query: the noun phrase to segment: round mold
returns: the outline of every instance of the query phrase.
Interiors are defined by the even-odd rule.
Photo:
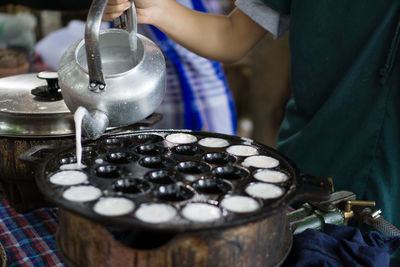
[[[209,194],[225,194],[231,190],[232,186],[227,182],[222,180],[223,179],[209,178],[204,178],[199,180],[192,184],[192,186],[197,192],[208,195]]]
[[[136,135],[132,136],[131,141],[132,143],[141,144],[148,144],[157,143],[163,141],[164,139],[162,136],[154,134],[138,134],[140,135]]]
[[[248,177],[249,176],[249,172],[245,169],[234,166],[220,166],[222,167],[217,167],[212,170],[212,175],[218,178],[222,179],[231,180],[235,180],[244,179]]]
[[[288,181],[289,179],[289,175],[281,171],[278,171],[266,169],[258,169],[260,170],[256,170],[253,174],[253,177],[257,180],[262,182],[273,183],[283,183]]]
[[[64,198],[70,201],[77,202],[86,202],[95,200],[99,198],[102,194],[101,190],[91,185],[83,185],[79,186],[73,186],[64,191],[62,195],[63,197]]]
[[[195,145],[185,144],[181,145],[175,146],[172,148],[172,152],[179,155],[189,156],[193,156],[204,153],[204,150]]]
[[[164,138],[168,141],[172,143],[179,144],[188,144],[193,143],[197,141],[197,137],[191,134],[185,133],[171,133],[173,134],[169,134]]]
[[[198,144],[205,147],[214,148],[221,148],[229,146],[230,144],[226,139],[211,137],[205,137],[207,138],[202,138],[202,139],[198,141]]]
[[[228,195],[224,197],[220,203],[220,207],[221,207],[231,212],[238,213],[250,213],[256,211],[261,208],[261,204],[258,201],[253,198],[247,196],[233,195]]]
[[[108,152],[105,157],[105,160],[110,163],[115,164],[127,164],[134,161],[138,160],[138,157],[128,152],[122,151],[124,152]]]
[[[123,140],[120,138],[109,138],[102,140],[101,145],[101,147],[102,147],[107,150],[111,150],[118,149],[124,146],[124,140]]]
[[[220,219],[222,217],[222,213],[220,209],[216,206],[211,204],[205,203],[200,203],[192,202],[194,203],[189,203],[184,206],[181,211],[182,216],[190,221],[203,223],[210,222]]]
[[[111,179],[120,178],[121,175],[119,167],[115,165],[109,164],[104,164],[96,167],[94,171],[97,177],[104,178]]]
[[[59,164],[62,165],[77,163],[77,159],[75,155],[63,155],[59,160]]]
[[[284,189],[276,185],[272,184],[256,182],[252,183],[251,183],[246,186],[245,191],[248,195],[253,197],[265,200],[272,199],[276,199],[280,197],[285,193]]]
[[[68,186],[80,184],[87,181],[88,180],[88,176],[85,172],[74,170],[62,170],[64,171],[59,171],[49,176],[49,180],[52,184],[64,186]]]
[[[254,156],[251,156],[246,158],[242,163],[242,165],[247,167],[264,168],[274,168],[278,166],[279,166],[279,161],[276,159],[268,156],[262,155],[258,155]]]
[[[138,154],[144,155],[151,156],[161,155],[166,153],[167,149],[163,147],[153,144],[143,144],[136,147],[135,150]]]
[[[157,169],[170,168],[174,166],[174,161],[168,158],[161,156],[147,156],[149,157],[142,158],[139,162],[140,165],[147,168]]]
[[[120,216],[125,215],[133,211],[133,210],[135,206],[133,202],[132,201],[122,197],[104,197],[97,201],[93,207],[93,210],[98,214],[105,216]]]
[[[72,163],[70,164],[66,164],[60,165],[59,169],[62,170],[81,170],[87,167],[86,165],[81,163],[82,164]]]
[[[160,200],[165,201],[176,202],[181,201],[185,201],[190,199],[194,196],[194,192],[190,189],[181,184],[173,184],[169,185],[164,185],[159,187],[158,190],[154,191],[155,196]]]
[[[210,166],[208,164],[198,161],[182,161],[184,162],[179,162],[176,167],[177,170],[182,173],[187,174],[191,174],[193,175],[205,173],[209,171],[210,170]]]
[[[206,162],[210,164],[219,165],[225,165],[234,163],[236,161],[235,157],[223,152],[215,152],[211,153],[208,153],[203,156],[202,159]]]
[[[256,147],[247,145],[233,145],[231,146],[230,146],[225,150],[229,153],[238,156],[250,156],[257,155],[258,153],[258,151]]]
[[[146,203],[144,204],[143,204],[137,209],[135,213],[135,217],[144,222],[149,223],[164,223],[169,221],[173,219],[177,214],[177,210],[172,206],[168,204],[162,203]]]
[[[87,146],[82,146],[82,153],[84,154],[93,155],[91,154],[96,154],[96,147],[93,145],[85,145]]]
[[[123,179],[119,179],[113,182],[111,186],[111,190],[116,193],[123,194],[129,196],[135,196],[149,192],[151,188],[151,184],[148,182],[142,179],[136,178],[125,178]]]
[[[171,170],[154,170],[156,171],[152,171],[145,174],[144,178],[149,181],[156,184],[164,184],[162,185],[172,184],[178,181],[183,180],[181,179],[180,179],[175,171]]]

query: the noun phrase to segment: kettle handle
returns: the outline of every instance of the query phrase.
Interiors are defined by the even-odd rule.
[[[120,16],[114,20],[114,26],[115,28],[119,28],[127,30],[132,36],[132,38],[136,38],[137,32],[137,18],[135,5],[133,0],[131,2],[131,8],[127,10]]]
[[[102,18],[108,0],[93,0],[88,13],[85,30],[85,39],[86,57],[88,66],[89,78],[89,90],[97,92],[105,89],[106,85],[102,69],[99,40],[99,35]],[[131,49],[135,51],[137,46],[137,28],[136,9],[133,0],[131,2],[131,7],[126,14],[127,20],[127,29],[130,34],[130,41]]]

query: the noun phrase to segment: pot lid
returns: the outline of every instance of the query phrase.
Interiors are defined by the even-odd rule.
[[[0,136],[8,136],[37,137],[67,135],[75,134],[73,116],[62,99],[61,93],[58,87],[57,72],[42,72],[40,73],[32,73],[13,76],[0,79]]]

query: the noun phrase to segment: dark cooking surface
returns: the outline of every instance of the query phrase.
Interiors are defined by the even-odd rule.
[[[111,196],[122,196],[133,201],[135,205],[134,211],[126,215],[113,217],[100,215],[93,211],[93,207],[97,200],[86,202],[73,202],[63,198],[62,193],[71,186],[62,186],[53,184],[49,181],[49,177],[59,170],[60,165],[75,161],[75,146],[71,146],[56,153],[41,166],[36,178],[40,190],[50,199],[60,206],[91,219],[105,223],[127,227],[144,228],[150,230],[175,231],[189,231],[232,226],[258,220],[272,213],[281,211],[294,197],[301,183],[297,168],[282,155],[273,149],[248,139],[227,135],[204,132],[196,132],[181,130],[145,130],[122,135],[107,136],[95,141],[88,141],[83,144],[83,163],[87,166],[83,171],[89,175],[88,183],[102,190],[102,197]],[[244,189],[249,183],[258,182],[252,175],[259,168],[242,166],[242,162],[246,157],[232,155],[227,152],[226,147],[220,148],[204,147],[197,142],[189,144],[175,144],[165,140],[165,136],[174,133],[186,133],[196,136],[198,141],[206,137],[212,137],[225,139],[232,145],[249,145],[255,147],[260,155],[268,156],[279,160],[279,166],[271,169],[286,173],[290,178],[287,182],[275,184],[284,189],[285,193],[277,199],[269,200],[255,199],[261,204],[261,208],[253,212],[241,214],[228,211],[221,208],[223,216],[218,220],[210,222],[195,222],[185,219],[180,213],[181,208],[191,202],[205,202],[219,207],[219,203],[226,194],[247,196]],[[150,202],[171,204],[178,212],[174,219],[167,222],[153,224],[140,221],[134,216],[134,212],[141,204]],[[99,163],[100,158],[103,162]]]

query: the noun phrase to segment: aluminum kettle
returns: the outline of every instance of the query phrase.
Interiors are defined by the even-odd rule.
[[[86,136],[92,139],[96,139],[102,135],[108,127],[117,127],[131,124],[141,120],[153,113],[161,102],[165,94],[166,80],[166,69],[164,56],[156,44],[149,39],[137,33],[136,9],[132,0],[132,7],[125,13],[127,30],[114,28],[100,31],[100,27],[107,0],[94,0],[91,5],[86,22],[85,37],[67,49],[60,61],[58,70],[59,84],[66,105],[73,113],[80,106],[86,108],[87,112],[83,118],[82,129]]]

